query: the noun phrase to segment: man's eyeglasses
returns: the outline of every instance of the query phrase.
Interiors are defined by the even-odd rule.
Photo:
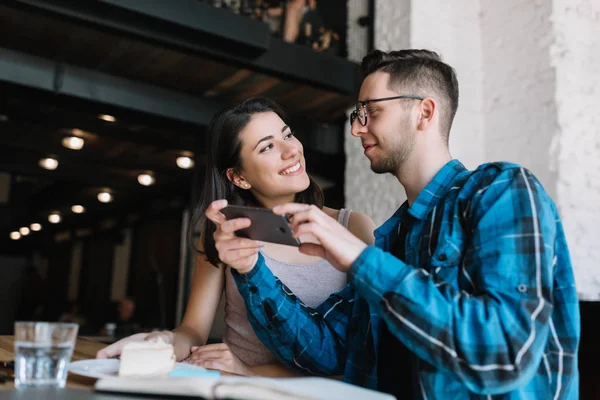
[[[402,96],[386,97],[387,98],[372,99],[361,101],[356,102],[356,109],[350,113],[350,122],[352,127],[354,121],[358,118],[359,123],[363,126],[367,126],[367,112],[366,108],[367,104],[377,102],[399,99],[410,99],[423,100],[424,97],[412,95],[400,95]]]

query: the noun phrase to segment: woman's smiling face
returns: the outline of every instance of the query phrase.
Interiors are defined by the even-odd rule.
[[[240,157],[242,166],[239,174],[249,186],[256,198],[264,205],[275,202],[284,201],[293,201],[294,195],[305,190],[309,186],[310,182],[306,169],[302,145],[294,135],[291,130],[275,112],[266,112],[253,115],[250,121],[240,133],[241,147]],[[242,184],[240,188],[246,188]]]

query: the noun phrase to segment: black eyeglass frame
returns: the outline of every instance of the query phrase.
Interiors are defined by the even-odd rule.
[[[351,127],[356,119],[357,119],[362,126],[366,126],[368,121],[368,116],[366,110],[366,105],[370,103],[385,101],[400,99],[407,99],[424,100],[424,97],[420,96],[412,95],[402,95],[396,96],[383,98],[363,100],[356,103],[356,109],[350,113],[350,121]],[[364,124],[359,116],[359,107],[362,107],[364,116]]]

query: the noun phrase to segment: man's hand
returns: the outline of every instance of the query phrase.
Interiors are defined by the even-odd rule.
[[[312,234],[318,239],[321,244],[307,243],[303,243],[300,247],[300,251],[306,254],[316,256],[327,259],[335,268],[343,272],[348,272],[352,264],[367,246],[364,242],[352,234],[343,226],[334,219],[330,217],[317,207],[313,205],[299,204],[293,202],[273,208],[274,213],[282,215],[286,214],[290,217],[291,227],[295,233],[295,238],[305,234]]]
[[[258,260],[258,251],[264,245],[260,242],[244,238],[237,237],[234,233],[238,230],[249,227],[251,223],[250,219],[246,218],[239,218],[228,220],[220,211],[228,205],[227,200],[217,200],[210,204],[205,213],[206,217],[212,221],[217,227],[213,236],[215,241],[215,245],[221,261],[235,269],[242,275],[251,271]]]
[[[218,370],[235,374],[247,376],[252,375],[252,373],[246,364],[242,362],[239,358],[232,353],[227,344],[222,343],[200,346],[192,346],[190,356],[183,361],[183,362],[203,367],[209,369]]]

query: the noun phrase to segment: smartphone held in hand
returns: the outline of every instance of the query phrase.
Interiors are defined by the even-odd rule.
[[[298,247],[301,241],[294,237],[287,216],[274,214],[270,209],[242,206],[229,205],[220,211],[225,215],[228,220],[238,218],[249,218],[252,222],[251,226],[237,231],[236,235],[254,240]]]

